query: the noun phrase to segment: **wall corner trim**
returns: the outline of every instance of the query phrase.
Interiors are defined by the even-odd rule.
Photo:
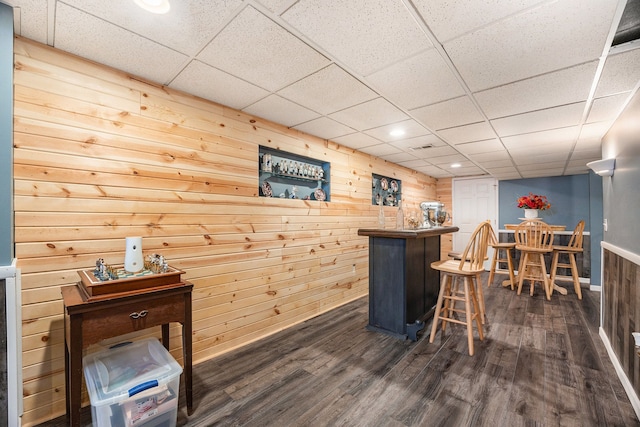
[[[606,349],[610,359],[621,382],[629,398],[631,404],[634,409],[636,415],[640,420],[640,401],[631,383],[625,373],[611,346],[610,342],[603,328],[599,327],[599,334]]]
[[[640,255],[619,247],[603,240],[601,243],[601,247],[614,253],[632,262],[637,265],[640,265]]]

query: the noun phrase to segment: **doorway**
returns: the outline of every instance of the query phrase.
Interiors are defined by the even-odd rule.
[[[453,252],[459,252],[463,251],[471,235],[479,223],[489,219],[492,226],[497,233],[498,216],[497,213],[497,199],[498,181],[494,178],[455,178],[452,182],[452,194],[453,208],[452,223],[459,228],[458,232],[453,234]],[[491,248],[489,248],[488,259],[490,260],[492,256]],[[489,261],[485,261],[485,269],[489,269]]]

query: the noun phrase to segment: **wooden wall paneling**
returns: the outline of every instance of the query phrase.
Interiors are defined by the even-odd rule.
[[[451,217],[444,225],[450,225],[455,224],[454,217],[453,208],[452,185],[452,178],[445,178],[443,179],[438,179],[436,186],[436,200],[444,203],[446,210],[450,213]],[[453,242],[453,238],[452,234],[442,235],[441,244],[441,258],[444,259],[448,257],[448,253],[452,252]]]
[[[372,171],[403,180],[404,205],[434,198],[436,185],[432,178],[342,146],[166,87],[145,81],[19,37],[15,39],[15,107],[14,111],[15,229],[16,250],[23,275],[23,331],[25,398],[23,425],[28,426],[63,414],[64,394],[61,286],[78,282],[77,270],[90,268],[99,256],[113,264],[123,264],[125,236],[143,235],[143,251],[163,253],[172,266],[185,270],[184,279],[193,282],[194,362],[199,362],[279,331],[367,294],[368,290],[368,240],[357,235],[358,228],[377,226],[378,209],[370,201]],[[331,163],[331,202],[308,201],[258,197],[258,148],[260,144]],[[180,329],[171,325],[171,353],[180,361]],[[384,207],[388,227],[395,226],[395,208]],[[157,335],[159,331],[143,331],[132,336]]]

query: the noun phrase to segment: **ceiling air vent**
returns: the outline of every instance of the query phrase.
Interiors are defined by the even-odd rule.
[[[410,149],[415,151],[420,150],[431,148],[433,147],[433,144],[426,144],[426,145],[415,147],[411,147]]]

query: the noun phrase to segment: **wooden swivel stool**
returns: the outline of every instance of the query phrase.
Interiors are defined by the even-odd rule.
[[[493,282],[494,277],[497,265],[501,262],[506,262],[509,276],[509,283],[505,280],[502,284],[507,287],[510,284],[512,290],[515,289],[516,280],[514,275],[514,271],[512,259],[512,250],[514,250],[516,246],[516,242],[499,242],[492,227],[489,239],[489,246],[493,248],[493,255],[487,284],[488,288]],[[501,251],[505,252],[501,257]]]
[[[441,271],[441,284],[433,321],[430,338],[430,343],[434,341],[439,321],[442,321],[442,330],[444,331],[448,322],[466,325],[469,351],[470,356],[474,354],[473,337],[473,323],[475,319],[479,337],[483,341],[482,320],[483,315],[476,291],[477,286],[481,286],[478,279],[480,273],[484,271],[483,265],[485,258],[491,226],[489,221],[485,221],[477,227],[459,260],[446,259],[431,263],[431,268]],[[456,302],[464,302],[464,309],[456,308]],[[457,319],[458,314],[464,314],[464,321]],[[459,280],[463,281],[461,287]]]
[[[519,224],[515,231],[516,249],[521,250],[521,259],[519,269],[518,291],[518,295],[521,293],[523,284],[525,279],[530,281],[530,295],[533,297],[535,282],[539,282],[543,284],[547,299],[550,300],[552,289],[552,284],[548,277],[544,257],[545,254],[552,252],[553,236],[553,231],[549,225],[540,220],[528,220]]]

